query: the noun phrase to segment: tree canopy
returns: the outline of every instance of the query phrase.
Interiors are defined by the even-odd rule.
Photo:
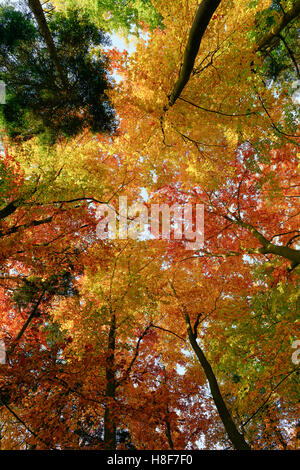
[[[151,450],[229,449],[236,450],[295,450],[299,448],[299,280],[300,265],[299,194],[299,0],[215,0],[133,1],[55,0],[41,4],[39,0],[27,0],[16,6],[0,6],[0,78],[7,86],[6,103],[0,104],[1,118],[0,185],[0,341],[5,343],[6,359],[0,366],[0,448],[4,450],[124,449]],[[114,43],[116,33],[135,38],[135,52],[120,51]],[[191,248],[191,231],[195,237],[199,213],[204,214],[204,244]],[[178,208],[191,216],[187,226],[178,236]],[[98,236],[105,222],[106,237]],[[154,209],[162,214],[155,223]],[[151,214],[143,227],[144,213]],[[104,221],[113,214],[111,225]]]
[[[7,85],[7,98],[2,110],[2,120],[9,136],[27,138],[41,133],[47,139],[77,135],[84,127],[90,126],[92,132],[112,132],[116,126],[114,113],[107,94],[112,85],[108,72],[108,60],[103,51],[103,47],[109,44],[109,38],[91,22],[87,16],[77,11],[70,11],[65,15],[58,13],[51,16],[48,26],[52,38],[59,67],[53,61],[43,37],[30,13],[25,14],[10,7],[2,7],[0,13],[1,17],[0,44],[1,51],[0,76]]]

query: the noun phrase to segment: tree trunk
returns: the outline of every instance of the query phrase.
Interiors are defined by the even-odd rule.
[[[104,446],[105,450],[116,450],[116,427],[114,413],[114,408],[113,403],[115,399],[116,393],[115,361],[116,328],[116,319],[115,314],[113,314],[111,320],[108,342],[108,349],[106,363],[106,389],[105,394],[106,400],[104,416]]]
[[[186,314],[185,316],[189,341],[204,371],[209,383],[211,393],[219,414],[229,438],[236,450],[251,450],[251,448],[244,438],[242,434],[240,434],[236,426],[224,401],[216,378],[210,364],[206,358],[202,350],[196,341],[196,337],[192,330],[189,316]]]
[[[44,13],[41,5],[39,0],[28,0],[28,3],[33,13],[39,28],[40,32],[44,39],[53,63],[59,76],[62,83],[65,88],[68,88],[68,81],[66,76],[60,63],[54,42],[48,27]]]
[[[17,200],[10,202],[7,206],[0,210],[0,220],[1,220],[7,217],[16,211],[19,206]]]
[[[171,450],[174,450],[174,446],[172,438],[172,434],[171,423],[170,423],[168,415],[169,415],[169,409],[167,405],[166,413],[167,411],[166,422],[166,438],[167,436],[169,446]]]
[[[283,246],[275,245],[271,243],[268,243],[260,249],[260,252],[264,254],[272,254],[280,256],[290,261],[295,265],[296,265],[300,264],[300,250],[298,250],[291,248],[287,246]]]

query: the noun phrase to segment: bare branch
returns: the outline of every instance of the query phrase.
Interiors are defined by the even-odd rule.
[[[236,117],[249,116],[254,114],[258,114],[256,112],[252,112],[237,114],[230,114],[219,111],[206,108],[205,108],[194,103],[184,98],[180,97],[179,98],[179,99],[203,111],[204,111],[216,114],[227,117]]]

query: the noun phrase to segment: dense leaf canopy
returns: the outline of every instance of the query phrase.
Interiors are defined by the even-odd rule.
[[[83,15],[77,11],[71,11],[65,16],[60,13],[54,14],[49,22],[49,28],[54,41],[61,66],[65,73],[67,84],[62,84],[45,44],[30,14],[24,14],[9,7],[2,7],[0,14],[1,27],[0,32],[0,77],[7,85],[7,101],[2,110],[3,122],[10,137],[30,138],[32,135],[41,134],[47,139],[73,135],[89,125],[92,132],[112,131],[115,126],[115,117],[106,92],[112,85],[107,71],[108,59],[103,54],[103,47],[109,44],[109,38]]]
[[[39,0],[25,0],[14,6],[0,6],[0,77],[7,85],[6,103],[0,104],[1,118],[0,183],[0,353],[0,446],[2,450],[89,449],[187,450],[192,449],[273,450],[295,450],[299,448],[299,274],[300,270],[299,189],[299,0],[207,0],[141,1],[55,0],[41,4]],[[170,211],[169,236],[162,217],[157,220],[158,234],[141,227],[142,214],[149,213],[149,228],[154,221],[153,208]],[[204,244],[191,248],[191,234],[198,226],[195,207],[204,215]],[[177,206],[194,208],[186,230],[178,236]],[[134,53],[117,49],[116,33],[133,42]],[[114,216],[103,237],[98,236],[108,214]],[[124,223],[130,236],[124,236]],[[128,212],[122,210],[127,200]]]

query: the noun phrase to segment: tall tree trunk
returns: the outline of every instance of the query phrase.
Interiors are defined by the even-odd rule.
[[[197,342],[195,333],[192,330],[189,316],[186,312],[185,317],[189,341],[204,371],[209,383],[211,393],[219,414],[229,438],[236,450],[251,450],[251,448],[244,438],[242,434],[240,434],[232,418],[225,402],[222,396],[218,383],[211,366]]]
[[[104,416],[104,446],[106,450],[116,450],[116,427],[114,413],[114,407],[113,403],[115,399],[116,395],[115,359],[116,331],[116,319],[115,314],[112,314],[109,334],[108,341],[108,349],[106,363],[106,387],[105,396],[106,400]]]
[[[68,81],[60,62],[58,56],[54,42],[48,27],[46,19],[41,5],[39,0],[28,0],[29,6],[33,13],[39,28],[40,32],[44,39],[53,63],[55,67],[61,81],[64,87],[68,89]]]
[[[166,419],[166,438],[167,436],[169,446],[171,450],[174,450],[174,446],[172,438],[172,433],[171,424],[169,420],[169,409],[167,405],[166,412],[167,412]]]

